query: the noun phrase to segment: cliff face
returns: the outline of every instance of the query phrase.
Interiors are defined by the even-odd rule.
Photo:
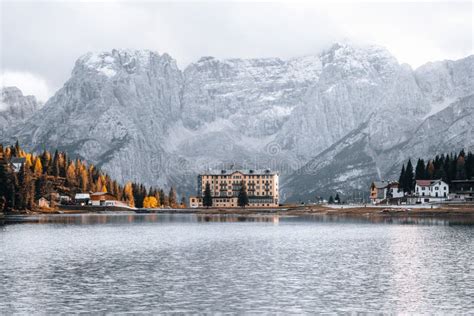
[[[15,134],[20,137],[21,142],[36,150],[45,145],[51,148],[59,148],[84,158],[106,170],[120,181],[143,179],[147,184],[154,183],[164,185],[168,181],[165,168],[162,164],[167,154],[162,147],[162,139],[171,124],[181,116],[180,99],[182,76],[174,60],[168,56],[146,51],[115,51],[98,54],[86,54],[77,61],[70,78],[65,84],[45,105],[35,116],[20,126],[16,126]]]
[[[0,134],[2,138],[4,134],[9,133],[9,130],[13,124],[22,123],[33,114],[36,110],[40,108],[41,104],[37,101],[35,97],[30,95],[24,96],[20,89],[16,87],[4,87],[0,89]]]
[[[387,50],[377,47],[359,47],[342,44],[336,44],[320,54],[287,60],[275,58],[221,60],[206,56],[181,71],[170,56],[148,51],[115,50],[108,52],[84,55],[76,63],[70,79],[35,115],[14,126],[2,141],[18,139],[32,150],[47,147],[64,149],[102,167],[120,181],[136,180],[152,185],[178,185],[178,190],[192,192],[196,173],[205,169],[235,166],[258,168],[267,167],[281,171],[283,191],[290,200],[321,193],[365,188],[372,178],[389,176],[399,163],[424,146],[420,153],[435,154],[432,150],[449,147],[455,137],[462,143],[468,136],[463,130],[469,123],[472,103],[473,55],[462,60],[427,64],[414,71],[408,65],[400,65]],[[451,138],[446,139],[430,127],[437,121],[437,129],[443,130],[453,125]],[[309,167],[313,170],[309,177],[301,172]]]

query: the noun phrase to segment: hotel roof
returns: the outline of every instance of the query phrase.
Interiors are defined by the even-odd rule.
[[[245,175],[278,175],[278,172],[270,170],[271,169],[224,169],[220,170],[211,170],[201,173],[200,175],[216,176],[221,175],[231,175],[235,173],[241,173]]]

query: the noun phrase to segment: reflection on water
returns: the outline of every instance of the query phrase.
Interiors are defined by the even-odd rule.
[[[225,222],[264,222],[278,224],[280,221],[285,222],[293,222],[358,223],[401,224],[428,225],[474,225],[474,216],[470,215],[462,216],[448,216],[442,217],[438,216],[434,217],[426,216],[423,217],[415,216],[344,216],[324,215],[320,214],[316,215],[288,216],[284,215],[259,215],[211,214],[155,214],[115,213],[113,214],[64,214],[10,217],[7,222],[11,224],[16,223],[34,223],[47,224],[47,223],[84,225],[93,224],[113,224],[142,223],[163,223],[172,222],[176,223]]]
[[[474,230],[471,225],[453,225],[458,221],[408,218],[378,222],[372,219],[338,218],[327,216],[306,216],[302,217],[268,216],[129,214],[90,214],[38,217],[29,217],[33,222],[0,227],[0,314],[117,313],[165,313],[169,312],[192,313],[296,313],[333,312],[438,313],[461,314],[472,313],[474,280],[473,252]]]

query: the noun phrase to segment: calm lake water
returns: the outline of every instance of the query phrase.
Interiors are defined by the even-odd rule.
[[[323,217],[253,217],[139,214],[135,215],[78,215],[41,218],[30,218],[35,222],[0,226],[0,314],[33,313],[114,312],[235,312],[303,313],[308,312],[353,311],[357,312],[474,313],[474,226],[455,221],[406,219],[389,223],[370,223],[363,220],[332,219]]]

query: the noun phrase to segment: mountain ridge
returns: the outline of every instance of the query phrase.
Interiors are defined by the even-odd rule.
[[[473,91],[471,82],[474,56],[423,68],[418,73],[410,67],[399,63],[386,49],[378,48],[363,49],[346,45],[336,44],[320,54],[284,60],[278,58],[236,59],[219,60],[213,57],[204,57],[180,70],[175,60],[167,54],[135,50],[113,50],[109,52],[84,54],[76,63],[71,77],[34,117],[21,124],[16,124],[2,141],[18,138],[29,148],[38,150],[43,147],[69,148],[72,154],[86,158],[99,165],[120,181],[139,180],[151,185],[178,185],[188,192],[193,192],[195,175],[201,170],[232,165],[251,166],[268,166],[282,171],[282,185],[287,190],[286,177],[291,180],[293,174],[312,159],[367,122],[366,128],[368,147],[375,152],[382,152],[409,142],[413,131],[427,119]],[[434,105],[449,103],[430,115]],[[380,171],[382,177],[389,168]],[[362,189],[362,181],[357,184]]]

